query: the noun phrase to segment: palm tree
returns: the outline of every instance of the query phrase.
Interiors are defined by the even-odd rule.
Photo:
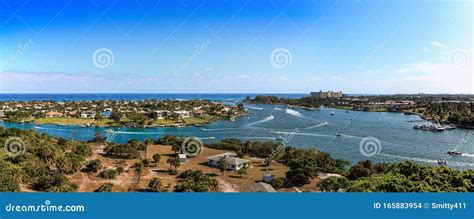
[[[223,176],[225,174],[223,173],[227,170],[228,166],[228,163],[226,159],[222,158],[218,161],[217,165]]]

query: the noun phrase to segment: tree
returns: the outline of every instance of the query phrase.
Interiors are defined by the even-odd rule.
[[[105,183],[103,184],[98,188],[95,190],[93,191],[96,192],[112,192],[113,186],[113,184],[111,183]]]
[[[154,177],[156,178],[152,178],[149,183],[148,186],[152,191],[159,192],[163,190],[163,187],[161,178],[160,178]]]
[[[172,151],[176,154],[181,151],[181,146],[178,144],[173,143],[171,146],[172,146]]]
[[[16,192],[20,191],[19,179],[18,178],[16,173],[17,173],[12,165],[7,162],[0,160],[0,192]]]
[[[216,179],[212,178],[205,174],[200,170],[186,170],[178,176],[178,182],[175,188],[175,192],[208,192],[217,191],[218,187],[218,182]]]
[[[98,175],[101,177],[105,179],[115,179],[117,177],[118,173],[115,169],[108,169],[103,171]]]
[[[170,165],[170,168],[172,171],[173,167],[177,170],[179,167],[181,163],[179,159],[180,158],[176,158],[170,157],[169,159],[168,157],[167,163],[171,164]]]
[[[285,179],[283,178],[274,178],[270,183],[275,189],[279,189],[284,187],[285,185]]]
[[[111,117],[109,117],[113,120],[115,121],[113,122],[119,123],[121,118],[122,118],[123,114],[122,116],[122,113],[117,110],[115,110],[111,113]]]
[[[159,162],[161,159],[161,155],[158,153],[157,153],[152,156],[153,160],[157,163],[159,163]]]
[[[228,168],[228,163],[226,159],[225,158],[221,158],[218,162],[217,164],[218,168],[220,171],[223,176],[224,174],[224,173]]]
[[[150,164],[150,160],[148,159],[144,159],[143,158],[142,163],[144,167],[148,167]]]
[[[95,172],[99,171],[102,167],[102,165],[101,161],[102,160],[97,159],[89,161],[85,168],[84,169],[85,172]]]
[[[321,180],[319,183],[319,187],[320,187],[322,191],[333,192],[337,192],[342,189],[345,189],[348,185],[349,187],[350,182],[344,177],[331,176]]]

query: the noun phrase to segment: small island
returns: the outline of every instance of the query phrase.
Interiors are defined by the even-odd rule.
[[[200,125],[223,119],[233,120],[244,113],[244,109],[242,104],[238,104],[234,106],[228,105],[221,102],[215,102],[207,100],[165,100],[149,99],[147,100],[111,100],[89,101],[28,101],[24,102],[14,101],[0,102],[0,119],[11,122],[31,122],[37,124],[73,125],[82,126],[115,127],[183,127],[189,125]]]

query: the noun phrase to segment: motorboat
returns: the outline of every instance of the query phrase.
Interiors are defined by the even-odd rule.
[[[447,165],[448,163],[449,162],[445,159],[440,159],[437,161],[439,165]]]
[[[335,113],[333,110],[331,113],[332,117]]]
[[[115,132],[111,129],[107,129],[106,132],[108,133],[112,133]]]
[[[342,134],[338,132],[338,133],[335,135],[339,137],[343,135]]]
[[[454,151],[448,151],[447,154],[453,156],[461,156],[462,154],[462,152],[456,151],[452,150]]]

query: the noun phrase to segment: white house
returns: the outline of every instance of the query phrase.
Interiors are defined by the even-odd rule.
[[[227,170],[238,170],[246,166],[251,161],[244,159],[243,159],[236,157],[236,154],[229,152],[225,152],[227,153],[224,153],[208,157],[207,156],[209,166],[217,167],[218,165],[218,161],[221,159],[225,159],[227,162],[228,166]]]
[[[82,111],[81,113],[81,117],[84,118],[94,118],[96,115],[96,111]]]
[[[178,117],[183,119],[188,118],[190,118],[190,112],[188,111],[183,110],[179,111],[174,111],[174,112],[177,116]]]

